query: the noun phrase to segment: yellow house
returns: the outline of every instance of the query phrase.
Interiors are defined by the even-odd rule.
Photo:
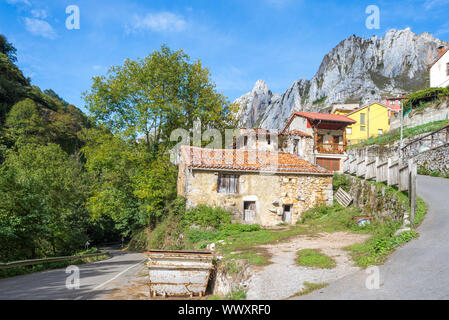
[[[346,128],[346,138],[349,145],[357,144],[364,140],[366,140],[371,137],[376,137],[389,131],[389,108],[382,104],[376,102],[353,111],[341,113],[343,111],[337,110],[333,113],[338,114],[342,114],[351,119],[357,121],[356,123],[351,125]]]

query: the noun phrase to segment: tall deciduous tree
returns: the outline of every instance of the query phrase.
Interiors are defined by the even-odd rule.
[[[216,91],[215,84],[211,81],[209,70],[203,67],[200,61],[191,62],[188,56],[182,51],[173,51],[163,45],[160,50],[152,53],[142,60],[133,61],[128,59],[122,66],[111,67],[107,76],[94,77],[91,92],[83,94],[87,107],[94,118],[114,132],[133,139],[144,137],[148,148],[155,151],[159,150],[161,145],[167,145],[171,131],[178,128],[192,129],[194,120],[201,120],[203,128],[214,128],[221,129],[230,124],[231,107],[224,96]]]
[[[52,144],[47,145],[23,144],[15,151],[8,151],[5,161],[0,168],[0,250],[1,260],[7,260],[59,254],[69,254],[83,246],[87,236],[86,231],[89,224],[89,216],[84,206],[88,192],[87,188],[88,184],[80,164],[69,157],[58,145]]]

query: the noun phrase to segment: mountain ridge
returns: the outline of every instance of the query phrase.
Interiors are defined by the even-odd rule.
[[[273,94],[263,79],[257,81],[252,91],[235,100],[239,108],[237,113],[241,127],[262,127],[268,129],[281,129],[293,111],[327,112],[333,103],[364,103],[381,100],[382,97],[412,92],[427,86],[428,78],[427,66],[435,59],[438,53],[437,49],[441,44],[448,47],[449,43],[436,38],[426,31],[418,35],[412,32],[410,28],[400,30],[392,29],[387,31],[384,37],[380,38],[376,36],[365,38],[353,35],[341,41],[329,52],[324,56],[317,72],[312,79],[298,79],[282,94]]]

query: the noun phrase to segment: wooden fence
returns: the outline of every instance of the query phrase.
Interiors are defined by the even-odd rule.
[[[374,159],[368,157],[360,158],[350,156],[343,162],[343,173],[350,174],[368,180],[372,180],[380,183],[384,183],[389,186],[396,186],[401,191],[408,191],[411,209],[410,218],[411,224],[413,227],[416,209],[416,195],[417,185],[416,181],[417,171],[417,166],[412,159],[407,162],[403,162],[398,158],[389,158],[388,161],[381,161],[378,157]]]
[[[419,153],[424,152],[430,149],[444,145],[449,144],[449,125],[443,128],[423,136],[410,142],[402,148],[401,153],[402,151],[402,157],[406,159],[408,158],[412,158],[419,154]]]

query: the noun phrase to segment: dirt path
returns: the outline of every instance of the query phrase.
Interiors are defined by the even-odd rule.
[[[317,237],[300,236],[295,238],[288,242],[263,246],[261,248],[268,250],[272,256],[271,260],[272,264],[261,268],[254,268],[255,273],[248,281],[248,286],[247,299],[271,299],[276,300],[288,298],[300,291],[304,288],[303,284],[305,281],[313,283],[329,283],[359,270],[360,268],[353,266],[353,262],[350,257],[347,251],[343,250],[344,247],[357,243],[365,241],[369,236],[344,232],[337,232],[335,233],[322,233]],[[295,264],[296,252],[302,249],[321,249],[321,252],[331,257],[336,261],[337,265],[334,269],[321,269],[302,267]]]

